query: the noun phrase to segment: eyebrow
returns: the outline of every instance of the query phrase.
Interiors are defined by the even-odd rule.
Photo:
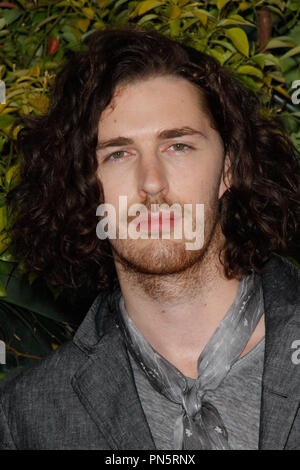
[[[202,132],[189,127],[183,127],[181,128],[176,128],[164,130],[160,131],[157,135],[157,138],[160,140],[170,139],[180,137],[187,135],[199,135],[206,138],[205,134]],[[115,138],[109,139],[103,142],[99,141],[97,145],[96,150],[100,150],[109,147],[117,147],[131,144],[135,143],[133,139],[126,137],[119,136]]]

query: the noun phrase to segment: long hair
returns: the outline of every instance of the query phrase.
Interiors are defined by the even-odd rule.
[[[273,252],[285,254],[299,232],[300,173],[297,152],[278,121],[267,117],[261,111],[260,100],[253,92],[245,89],[233,75],[222,67],[211,57],[156,32],[134,28],[108,29],[93,33],[85,49],[72,54],[57,75],[52,92],[50,109],[47,115],[23,118],[23,127],[18,135],[17,146],[21,158],[20,183],[7,195],[7,202],[11,210],[11,236],[16,255],[23,260],[28,271],[37,272],[55,286],[95,293],[104,288],[110,288],[115,281],[116,275],[111,249],[108,240],[99,240],[96,235],[96,208],[103,200],[103,191],[96,175],[98,165],[96,154],[99,121],[101,114],[111,101],[118,85],[157,76],[171,75],[184,78],[198,87],[214,127],[222,138],[226,154],[230,156],[232,184],[219,201],[220,222],[226,244],[222,247],[224,271],[229,279],[260,269]]]

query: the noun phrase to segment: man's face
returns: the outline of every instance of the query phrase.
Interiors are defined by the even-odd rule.
[[[192,84],[183,78],[170,76],[159,76],[117,88],[115,95],[111,103],[102,113],[99,124],[97,157],[99,162],[98,175],[103,187],[105,203],[112,204],[116,209],[118,226],[119,214],[119,196],[126,196],[128,207],[136,203],[144,204],[150,212],[152,203],[160,204],[167,203],[170,207],[173,203],[192,204],[193,209],[198,204],[204,204],[204,246],[198,250],[187,250],[184,235],[182,239],[175,239],[172,232],[170,239],[163,239],[160,233],[159,239],[152,239],[150,231],[148,239],[120,239],[110,240],[112,246],[121,259],[137,272],[159,274],[181,272],[202,259],[204,254],[212,244],[216,245],[218,214],[218,200],[226,189],[223,179],[224,154],[222,141],[217,131],[212,128],[209,116],[200,102],[199,92]],[[219,236],[218,245],[222,242]],[[113,139],[117,141],[107,143]]]

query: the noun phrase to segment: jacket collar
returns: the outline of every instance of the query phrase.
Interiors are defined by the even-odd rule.
[[[73,342],[87,355],[87,359],[72,378],[72,386],[83,404],[111,449],[116,450],[152,450],[156,449],[136,388],[133,373],[127,351],[125,346],[116,321],[117,311],[118,291],[108,295],[98,295],[87,314],[85,319],[74,336]]]
[[[127,450],[134,449],[143,449],[154,450],[155,446],[137,391],[127,351],[117,325],[118,303],[120,292],[118,288],[111,294],[99,294],[73,338],[74,343],[86,354],[87,359],[77,371],[72,380],[72,386],[107,442],[111,449]],[[299,365],[292,361],[292,356],[295,351],[292,346],[295,340],[300,340],[300,271],[285,259],[274,254],[264,266],[261,272],[264,297],[266,331],[260,426],[259,449],[284,449],[300,400],[300,382]]]

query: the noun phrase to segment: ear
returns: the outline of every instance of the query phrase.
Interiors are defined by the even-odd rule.
[[[222,176],[220,181],[219,192],[219,199],[222,197],[226,190],[230,188],[232,183],[231,165],[229,156],[226,154],[224,161]]]

